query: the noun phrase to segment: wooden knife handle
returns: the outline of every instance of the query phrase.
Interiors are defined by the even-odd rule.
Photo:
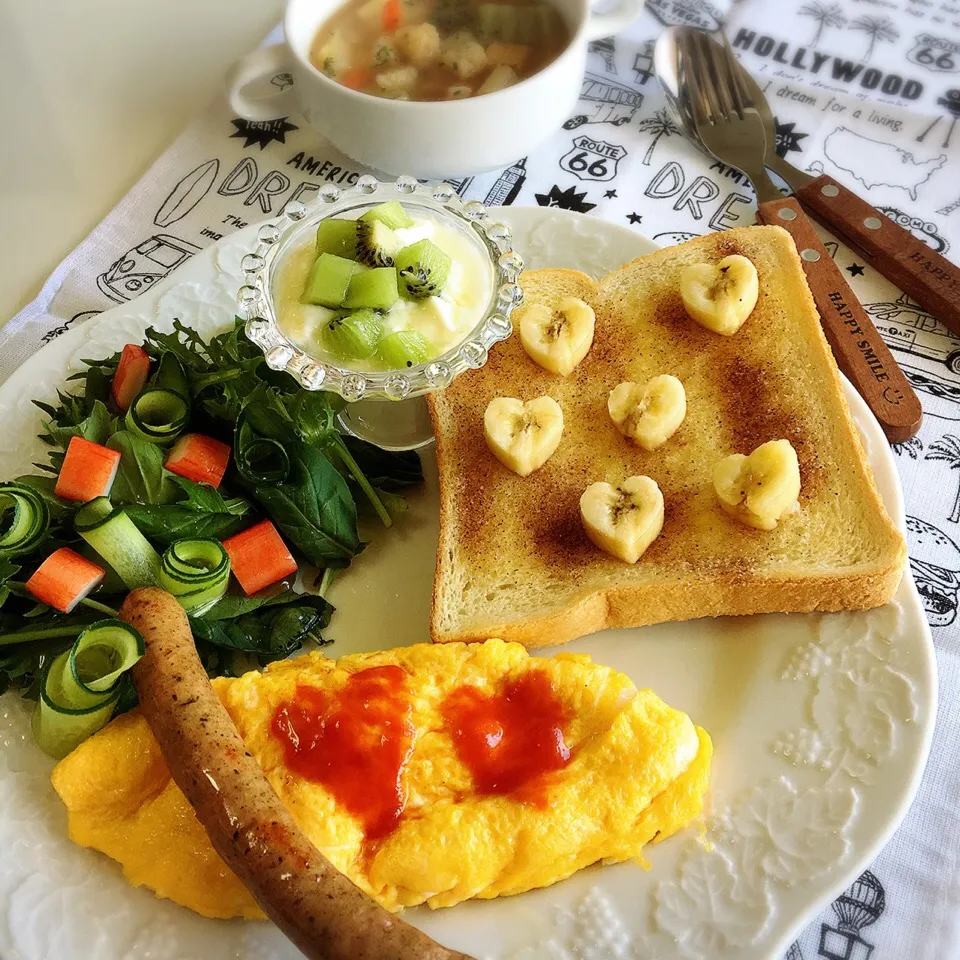
[[[919,239],[851,191],[827,175],[823,175],[796,192],[797,198],[812,215],[848,243],[858,249],[877,271],[914,299],[952,331],[960,334],[960,269]]]
[[[922,410],[919,400],[879,334],[795,198],[784,198],[760,204],[757,217],[760,222],[784,227],[793,237],[801,258],[807,281],[820,314],[822,327],[839,366],[865,400],[891,442],[901,442],[917,434],[922,418]]]

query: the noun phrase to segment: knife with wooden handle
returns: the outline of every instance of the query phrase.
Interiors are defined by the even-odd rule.
[[[762,223],[781,226],[791,234],[799,252],[808,283],[821,318],[822,327],[839,366],[865,400],[891,442],[901,442],[915,435],[922,421],[922,409],[918,398],[878,332],[795,198],[785,197],[778,200],[769,200],[759,205],[757,219]]]
[[[953,332],[960,334],[960,269],[918,238],[831,177],[823,175],[796,189],[796,197],[814,217],[847,243],[862,252],[864,258],[881,274],[911,297]]]

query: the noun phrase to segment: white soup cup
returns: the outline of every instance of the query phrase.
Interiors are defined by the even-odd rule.
[[[557,58],[536,74],[498,92],[456,101],[421,102],[392,100],[355,91],[328,78],[310,62],[309,51],[319,27],[340,7],[338,0],[288,0],[284,20],[286,42],[257,49],[233,66],[226,79],[231,107],[242,118],[261,122],[299,111],[314,129],[349,157],[376,170],[394,174],[404,173],[426,179],[461,177],[505,167],[527,155],[554,133],[572,112],[581,91],[588,41],[615,34],[635,20],[643,8],[643,0],[622,0],[614,9],[600,13],[591,10],[589,0],[548,0],[561,12],[572,38]],[[245,90],[251,83],[273,79],[271,96],[253,98]]]

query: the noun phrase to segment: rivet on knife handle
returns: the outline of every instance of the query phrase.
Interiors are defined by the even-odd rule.
[[[860,303],[795,199],[786,198],[760,204],[757,219],[766,224],[782,226],[791,234],[799,251],[806,277],[821,318],[822,327],[839,366],[865,400],[891,442],[901,442],[915,435],[921,423],[922,409],[918,398]]]
[[[798,190],[796,196],[813,215],[846,242],[858,248],[877,271],[914,299],[946,326],[960,334],[960,269],[919,239],[832,178],[824,175]]]

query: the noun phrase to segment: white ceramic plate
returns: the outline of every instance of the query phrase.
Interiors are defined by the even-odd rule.
[[[712,733],[715,746],[707,848],[692,829],[650,850],[651,871],[632,864],[592,868],[546,890],[434,912],[409,910],[406,917],[441,941],[485,960],[579,960],[696,958],[754,960],[777,956],[800,925],[859,874],[898,825],[914,793],[928,752],[936,706],[935,664],[931,636],[908,573],[892,605],[865,613],[731,618],[604,632],[569,645],[629,674],[639,686],[649,686]],[[116,863],[67,841],[64,811],[47,781],[51,765],[30,742],[27,708],[10,693],[0,700],[0,954],[6,960],[296,960],[297,952],[269,925],[208,921],[124,883]],[[209,335],[232,318],[240,257],[254,240],[250,227],[202,253],[147,294],[69,332],[29,360],[0,389],[0,478],[23,472],[42,450],[34,438],[39,418],[29,400],[53,393],[84,356],[105,356],[139,336],[148,323],[167,328],[175,315]],[[427,482],[398,528],[376,541],[336,585],[331,598],[338,609],[329,630],[333,655],[426,641],[437,529],[436,473],[427,449]],[[653,248],[650,241],[602,221],[551,209],[503,209],[529,267],[570,266],[598,275]],[[849,388],[848,399],[888,508],[902,529],[903,509],[894,463],[881,431],[860,398]]]

